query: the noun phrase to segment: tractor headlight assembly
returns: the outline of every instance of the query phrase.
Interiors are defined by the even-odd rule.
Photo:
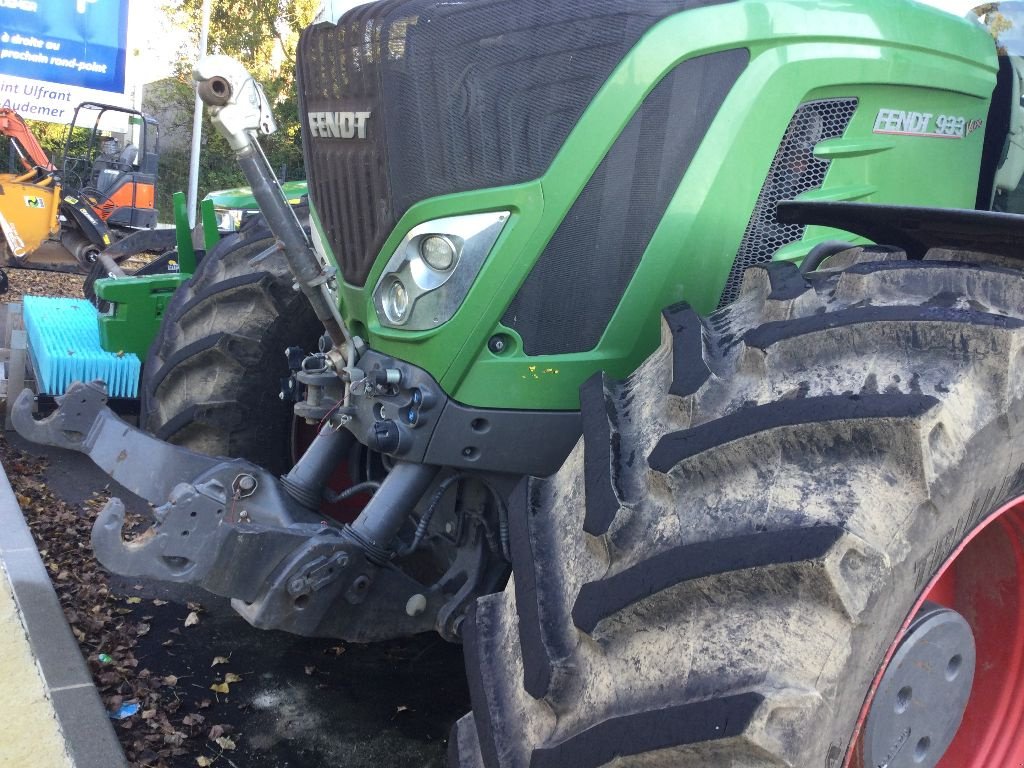
[[[451,318],[465,299],[485,260],[509,218],[507,211],[449,217],[423,223],[410,230],[389,260],[374,289],[373,298],[378,319],[383,326],[413,330],[427,330],[437,327]]]

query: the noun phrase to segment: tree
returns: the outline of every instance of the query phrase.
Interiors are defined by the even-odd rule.
[[[239,59],[263,86],[272,105],[279,127],[277,134],[262,139],[261,143],[275,172],[288,179],[305,178],[298,116],[298,98],[295,81],[295,52],[301,30],[311,22],[316,12],[317,0],[272,0],[256,3],[246,0],[213,0],[208,48],[210,52],[230,55]],[[165,125],[165,131],[190,131],[194,90],[191,77],[197,51],[201,0],[171,0],[163,7],[174,23],[191,34],[190,43],[179,52],[175,78],[157,88],[155,99],[163,108],[163,113],[176,115],[176,125]],[[208,116],[204,113],[202,148],[200,162],[200,200],[208,191],[246,184],[226,142],[215,131]],[[173,191],[185,189],[187,183],[188,149],[172,149],[164,152],[161,161],[160,197],[161,219],[170,215],[169,196]]]

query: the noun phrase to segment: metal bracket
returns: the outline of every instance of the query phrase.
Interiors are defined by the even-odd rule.
[[[209,106],[212,120],[234,151],[246,148],[258,133],[268,135],[277,131],[277,125],[262,87],[235,58],[224,55],[211,55],[203,58],[196,64],[193,73],[200,99]]]
[[[134,493],[156,504],[162,504],[182,477],[197,477],[220,465],[221,461],[165,443],[127,424],[106,407],[107,397],[104,384],[99,381],[87,383],[76,382],[69,387],[65,395],[57,398],[58,408],[53,414],[41,420],[34,419],[32,414],[33,392],[24,389],[13,404],[11,418],[17,432],[29,441],[85,453],[107,474]]]

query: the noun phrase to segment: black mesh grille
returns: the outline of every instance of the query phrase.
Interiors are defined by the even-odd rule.
[[[744,271],[751,266],[769,261],[779,249],[802,238],[806,229],[805,225],[779,224],[775,216],[777,204],[821,187],[831,162],[814,156],[814,148],[820,141],[841,137],[850,123],[858,103],[857,98],[809,101],[799,107],[790,122],[767,176],[745,232],[719,305],[724,306],[738,297]]]
[[[597,345],[710,124],[749,59],[747,50],[733,50],[689,60],[675,68],[649,95],[613,145],[541,255],[501,321],[520,334],[527,355],[545,355],[586,351]]]
[[[541,177],[590,101],[618,63],[652,25],[673,13],[732,0],[386,0],[349,11],[337,24],[320,24],[306,30],[299,44],[298,71],[304,121],[309,112],[371,112],[364,140],[314,137],[304,122],[304,149],[310,194],[347,281],[362,286],[377,252],[401,215],[415,202],[438,195],[517,183]]]

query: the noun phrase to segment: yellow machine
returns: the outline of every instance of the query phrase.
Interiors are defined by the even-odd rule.
[[[8,251],[8,260],[20,261],[37,250],[47,241],[57,236],[60,231],[58,216],[61,188],[52,175],[33,169],[23,174],[0,174],[0,224],[6,241],[0,247]]]
[[[133,237],[132,246],[122,249],[121,257],[136,250],[161,250],[166,238],[148,236],[158,223],[155,203],[158,160],[158,125],[156,120],[135,110],[86,101],[77,107],[69,129],[59,169],[50,160],[23,119],[11,110],[0,110],[0,135],[10,138],[12,149],[26,172],[0,174],[0,264],[5,266],[89,274],[98,254],[117,242]],[[76,128],[88,129],[88,141],[84,147],[74,142]],[[111,117],[123,128],[122,142],[110,133]]]

